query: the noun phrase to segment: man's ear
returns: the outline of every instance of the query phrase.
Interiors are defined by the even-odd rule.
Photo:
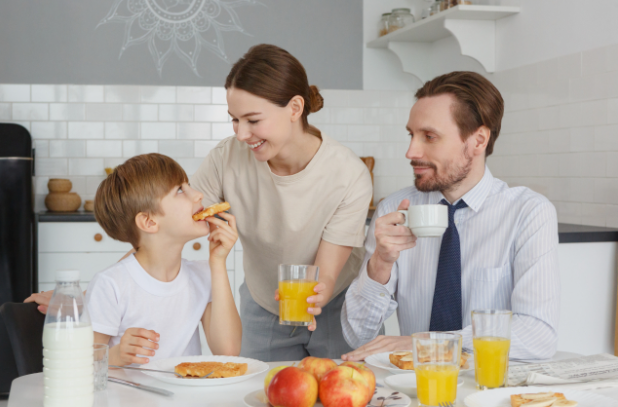
[[[484,156],[486,148],[491,136],[491,131],[488,127],[483,125],[484,126],[479,127],[471,137],[473,143],[471,146],[475,155],[480,155]]]
[[[305,99],[298,95],[292,98],[289,102],[287,107],[291,110],[292,115],[291,117],[291,121],[294,122],[300,119],[304,110],[304,100]]]
[[[148,213],[141,212],[136,215],[135,220],[138,229],[146,233],[156,233],[158,230],[158,222]]]

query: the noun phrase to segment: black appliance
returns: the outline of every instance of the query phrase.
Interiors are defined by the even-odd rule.
[[[34,211],[33,196],[34,155],[30,133],[22,126],[10,123],[0,123],[0,306],[6,302],[21,302],[31,294],[38,284],[34,266],[35,262]]]

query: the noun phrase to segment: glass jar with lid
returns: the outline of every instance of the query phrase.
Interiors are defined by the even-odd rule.
[[[389,28],[388,21],[391,14],[390,12],[388,13],[383,13],[379,24],[379,35],[380,37],[385,35],[389,33]]]
[[[431,10],[430,15],[432,16],[439,13],[440,11],[441,3],[439,0],[431,5]]]
[[[391,14],[388,19],[388,31],[391,32],[395,31],[408,25],[414,23],[414,18],[411,13],[409,8],[396,8],[398,9],[393,9]]]

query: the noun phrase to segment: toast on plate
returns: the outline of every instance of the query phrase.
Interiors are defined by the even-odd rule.
[[[576,401],[567,400],[563,393],[547,392],[543,392],[541,393],[528,393],[511,395],[511,406],[514,407],[526,406],[531,407],[565,407],[569,406],[573,407],[578,405]]]
[[[175,366],[175,372],[185,377],[203,377],[212,372],[212,374],[207,378],[224,378],[242,376],[247,372],[248,366],[246,363],[234,363],[230,362],[226,363],[218,362],[199,362],[195,363],[185,362]]]

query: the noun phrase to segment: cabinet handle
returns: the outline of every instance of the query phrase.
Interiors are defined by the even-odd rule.
[[[103,238],[103,236],[99,233],[98,233],[94,235],[94,240],[98,242],[100,242]]]
[[[198,242],[197,242],[193,244],[193,249],[196,250],[196,251],[201,249],[201,244]]]

